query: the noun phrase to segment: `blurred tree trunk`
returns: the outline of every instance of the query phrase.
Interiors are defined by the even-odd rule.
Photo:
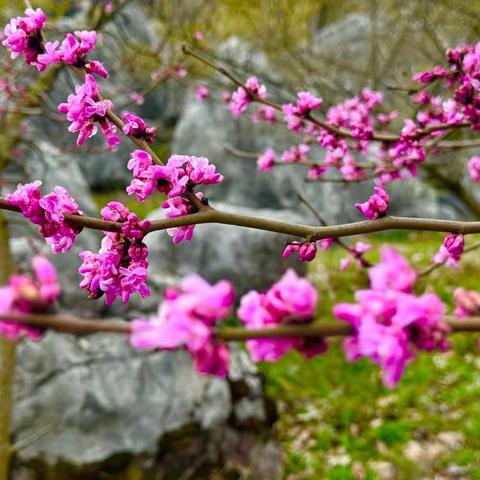
[[[10,425],[12,410],[12,390],[15,366],[16,342],[8,340],[0,335],[0,480],[8,480],[9,467],[12,450],[10,442]],[[13,270],[13,263],[9,245],[9,237],[8,224],[4,214],[0,211],[0,285],[7,283],[9,277]]]

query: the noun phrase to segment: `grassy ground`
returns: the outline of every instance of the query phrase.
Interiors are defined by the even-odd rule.
[[[326,355],[309,361],[293,353],[276,364],[262,364],[260,368],[266,377],[268,393],[277,400],[280,410],[280,419],[277,425],[279,437],[285,449],[286,479],[330,479],[334,480],[396,478],[400,479],[435,478],[480,479],[480,353],[477,347],[477,335],[456,335],[453,339],[454,349],[446,354],[422,355],[409,368],[396,390],[386,389],[379,380],[379,368],[366,360],[347,364],[337,341]],[[339,274],[338,262],[345,252],[335,249],[319,256],[310,273],[321,294],[320,317],[329,319],[332,303],[352,299],[353,288],[367,285],[366,274],[353,269],[347,274]],[[452,292],[456,285],[479,290],[480,253],[471,253],[463,259],[460,272],[442,267],[418,285],[419,292],[430,288],[450,304]],[[429,264],[429,260],[442,241],[439,235],[399,235],[373,238],[375,248],[387,241],[392,242],[418,266]],[[376,260],[378,247],[370,259]]]

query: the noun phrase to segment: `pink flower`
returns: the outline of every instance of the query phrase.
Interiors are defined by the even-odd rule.
[[[444,263],[453,268],[458,268],[458,262],[460,259],[464,249],[464,235],[449,234],[444,240],[443,244],[437,254],[434,255],[433,260],[432,258],[433,263],[440,264]]]
[[[132,91],[129,95],[130,97],[135,103],[137,106],[143,105],[145,98],[144,100],[144,95],[140,92],[136,91]]]
[[[195,97],[197,101],[202,101],[209,96],[210,92],[208,88],[204,85],[200,85],[196,90],[195,93]]]
[[[203,41],[205,37],[204,36],[203,32],[199,31],[196,31],[193,36],[194,39],[198,41]]]
[[[256,77],[250,77],[245,84],[245,88],[240,87],[233,93],[229,99],[229,103],[228,107],[233,117],[238,118],[246,110],[247,106],[253,102],[256,96],[257,97],[264,100],[267,96],[267,88],[259,83]]]
[[[25,274],[17,274],[11,275],[7,285],[0,288],[0,313],[4,314],[13,313],[40,313],[47,312],[51,304],[57,300],[60,294],[60,289],[57,279],[56,272],[53,266],[46,258],[39,256],[34,256],[32,260],[32,269],[35,277]],[[43,331],[39,328],[31,326],[25,323],[18,323],[14,321],[0,320],[0,334],[10,339],[15,340],[22,336],[26,336],[33,340],[39,340],[42,336]]]
[[[295,132],[299,132],[305,125],[305,119],[309,116],[311,112],[317,110],[323,104],[323,100],[314,96],[314,95],[309,92],[304,91],[297,94],[298,98],[296,104],[286,104],[282,105],[283,115],[289,129]]]
[[[119,138],[116,134],[116,128],[106,117],[107,113],[112,107],[112,102],[109,100],[100,100],[100,88],[95,79],[92,75],[87,74],[83,85],[77,86],[74,94],[69,95],[66,103],[62,103],[58,106],[58,110],[66,115],[68,120],[72,122],[68,129],[72,133],[78,132],[77,145],[81,145],[90,137],[96,134],[97,130],[96,122],[100,124],[102,133],[105,138],[110,149],[114,149],[119,142]]]
[[[468,162],[468,170],[472,181],[477,183],[480,182],[480,156],[473,156]]]
[[[276,109],[268,105],[260,105],[251,113],[251,118],[254,123],[259,123],[260,121],[264,121],[268,123],[273,124],[277,121],[276,114]]]
[[[289,150],[284,151],[281,158],[284,163],[307,162],[308,160],[306,156],[310,149],[310,147],[305,144],[293,145]]]
[[[479,315],[480,313],[480,292],[474,291],[468,291],[460,287],[454,290],[455,310],[454,312],[457,317],[465,317]]]
[[[53,192],[42,197],[40,189],[41,181],[36,181],[25,185],[19,184],[15,193],[8,193],[5,197],[8,203],[19,208],[23,215],[33,223],[39,226],[39,230],[42,235],[51,246],[54,253],[66,252],[72,247],[78,234],[82,230],[65,223],[65,214],[73,214],[80,215],[82,214],[77,203],[64,188],[59,186],[55,187]]]
[[[237,313],[241,321],[245,324],[247,329],[252,329],[270,327],[283,323],[294,322],[310,323],[313,319],[317,298],[316,289],[307,281],[298,277],[293,270],[287,270],[283,277],[266,292],[262,293],[251,291],[242,297]],[[295,349],[307,357],[323,353],[327,348],[327,342],[322,338],[309,339],[284,337],[282,338],[271,338],[251,339],[247,341],[247,348],[254,361],[275,361],[289,351]]]
[[[25,10],[26,17],[15,17],[4,27],[2,45],[11,51],[11,58],[14,59],[21,55],[25,55],[25,60],[27,64],[35,65],[38,71],[43,71],[46,66],[38,61],[38,56],[44,52],[44,48],[42,45],[42,30],[46,21],[45,13],[40,9],[33,10],[29,8]]]
[[[275,163],[276,157],[274,149],[270,147],[265,150],[263,154],[259,156],[256,163],[257,165],[257,169],[263,171],[270,171],[272,170]]]
[[[124,120],[125,124],[122,130],[125,135],[129,135],[140,139],[144,139],[148,143],[152,144],[154,142],[157,131],[156,127],[148,127],[145,121],[140,117],[130,112],[124,112],[122,116]]]
[[[295,241],[288,244],[285,248],[283,252],[283,258],[288,258],[292,253],[296,252],[298,255],[300,261],[304,261],[311,262],[315,257],[317,252],[317,248],[315,242],[299,242]]]
[[[354,361],[364,356],[368,357],[382,368],[383,374],[383,380],[386,386],[394,387],[401,377],[407,364],[415,355],[415,349],[430,351],[436,349],[443,351],[449,347],[446,339],[449,329],[443,320],[444,306],[440,299],[433,294],[429,294],[418,297],[414,295],[393,290],[370,290],[356,291],[357,304],[344,303],[335,305],[333,312],[336,317],[351,324],[354,330],[354,335],[346,339],[343,344],[347,360]]]
[[[51,262],[45,257],[36,254],[32,259],[32,269],[35,275],[39,285],[39,292],[42,299],[48,303],[56,301],[59,298],[61,290],[55,268]]]
[[[229,282],[224,280],[212,285],[197,275],[190,275],[182,280],[180,289],[171,289],[166,292],[164,300],[160,307],[157,315],[149,320],[136,320],[132,321],[131,345],[138,349],[174,349],[184,346],[190,353],[197,371],[204,374],[210,374],[225,377],[228,372],[229,355],[225,345],[215,340],[213,329],[219,322],[227,318],[234,301],[233,287]]]
[[[105,220],[120,222],[123,224],[120,232],[105,232],[100,249],[97,254],[87,250],[79,254],[83,262],[78,271],[84,278],[79,286],[89,291],[89,297],[96,300],[105,294],[105,304],[111,305],[117,297],[121,298],[123,303],[128,302],[130,295],[139,292],[143,298],[149,296],[150,292],[146,283],[148,278],[148,248],[143,242],[143,238],[150,225],[149,221],[139,221],[137,216],[130,212],[121,202],[111,202],[100,212]]]
[[[143,150],[136,150],[132,152],[127,168],[132,171],[133,177],[131,184],[127,188],[126,190],[129,195],[135,195],[138,201],[143,201],[157,189],[162,191],[161,184],[167,182],[159,165],[155,165],[151,156],[149,153]]]
[[[375,187],[374,189],[376,193],[370,197],[368,201],[364,203],[356,203],[355,206],[364,216],[370,219],[375,220],[386,215],[388,208],[389,197],[387,193],[380,187]]]
[[[210,185],[220,183],[223,179],[223,175],[217,172],[215,165],[209,163],[208,159],[204,157],[200,157],[180,155],[172,155],[168,160],[166,165],[160,167],[163,178],[170,183],[170,187],[168,187],[166,192],[170,198],[186,193],[187,189],[199,185]]]
[[[376,290],[391,290],[408,293],[412,291],[417,275],[414,269],[411,268],[406,259],[402,256],[392,247],[383,247],[381,251],[381,262],[369,269],[369,278],[371,283],[371,287]]]

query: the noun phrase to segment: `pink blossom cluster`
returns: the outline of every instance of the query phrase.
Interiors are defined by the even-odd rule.
[[[292,103],[282,105],[282,109],[284,114],[284,119],[287,123],[287,127],[294,132],[298,132],[305,127],[305,119],[314,111],[319,109],[323,102],[323,99],[317,97],[311,93],[306,91],[302,91],[297,93],[297,100],[295,104],[290,104]]]
[[[458,263],[464,250],[464,235],[448,234],[445,238],[443,243],[438,252],[434,255],[433,259],[433,263],[440,264],[445,264],[453,268],[458,268]]]
[[[153,191],[157,190],[166,194],[170,198],[181,196],[195,187],[199,185],[205,185],[218,184],[223,180],[223,176],[217,172],[215,165],[209,163],[208,159],[204,157],[200,157],[180,155],[172,155],[168,160],[166,165],[156,165],[148,152],[141,150],[135,150],[131,155],[128,165],[128,169],[132,171],[133,177],[131,184],[127,189],[128,195],[135,195],[139,201],[145,200]]]
[[[454,292],[455,308],[454,314],[458,317],[466,317],[480,315],[480,292],[476,291],[470,291],[465,289],[461,287],[457,287]]]
[[[108,306],[113,303],[117,297],[121,298],[123,303],[128,302],[130,295],[139,292],[143,298],[151,295],[147,285],[148,273],[148,248],[143,242],[143,238],[151,223],[147,220],[139,221],[137,214],[132,213],[120,202],[112,201],[101,211],[102,219],[122,223],[121,232],[104,232],[105,236],[102,241],[100,250],[96,253],[89,251],[80,252],[80,258],[84,261],[78,271],[84,278],[79,286],[89,291],[89,297],[96,300],[105,294],[105,302]]]
[[[27,64],[35,65],[39,71],[44,71],[48,65],[63,63],[85,68],[87,73],[94,73],[104,78],[108,78],[108,73],[101,62],[87,59],[87,55],[94,49],[96,41],[96,31],[75,31],[74,34],[68,33],[62,42],[57,41],[43,43],[42,30],[46,21],[46,14],[40,9],[35,10],[28,8],[25,12],[26,16],[11,19],[4,29],[2,44],[11,51],[11,57],[16,58],[24,53]]]
[[[305,261],[309,262],[313,260],[316,256],[317,252],[317,245],[324,251],[328,250],[329,248],[335,240],[332,238],[325,238],[314,242],[307,242],[294,241],[289,243],[285,248],[283,252],[283,258],[287,258],[294,253],[297,253],[300,261]]]
[[[46,14],[40,9],[35,9],[28,8],[24,11],[26,16],[13,18],[10,21],[4,28],[3,33],[2,45],[6,47],[11,53],[11,58],[14,59],[25,54],[25,60],[27,64],[34,65],[39,71],[43,71],[46,66],[42,63],[38,61],[38,55],[43,52],[42,41],[42,30],[46,21]]]
[[[479,183],[480,181],[480,157],[478,156],[473,156],[468,162],[468,170],[471,178],[473,182]]]
[[[168,198],[163,202],[162,207],[167,209],[166,218],[172,218],[198,212],[194,204],[183,196],[188,192],[193,192],[193,188],[199,185],[205,185],[218,184],[223,180],[223,176],[216,171],[215,165],[209,163],[208,159],[204,157],[173,155],[169,158],[166,165],[155,165],[149,153],[142,150],[136,150],[132,153],[128,166],[133,175],[133,180],[127,188],[127,194],[136,196],[139,201],[145,200],[153,191],[159,191],[166,194]],[[168,229],[167,233],[172,236],[174,243],[178,243],[183,240],[191,240],[195,225],[187,225]],[[205,198],[202,192],[193,193],[201,203]]]
[[[455,118],[451,123],[457,123],[465,120],[471,122],[473,130],[480,128],[480,113],[478,108],[478,104],[480,97],[478,94],[478,80],[480,76],[480,44],[466,44],[458,47],[447,50],[446,55],[448,67],[440,66],[435,66],[433,69],[417,73],[412,77],[416,81],[425,84],[429,84],[437,80],[444,80],[447,87],[453,90],[453,99],[455,103],[451,103],[451,108]]]
[[[39,231],[51,247],[54,253],[66,252],[71,249],[81,229],[73,225],[69,225],[65,220],[65,214],[83,215],[76,202],[64,188],[60,186],[56,186],[52,192],[42,196],[40,188],[42,182],[37,180],[31,183],[23,185],[19,184],[15,192],[6,194],[5,199],[11,205],[19,208],[22,214],[33,223],[39,226]]]
[[[202,101],[204,100],[209,96],[210,92],[208,88],[204,85],[200,85],[196,90],[195,93],[195,97],[197,101]]]
[[[266,328],[289,324],[307,324],[312,322],[317,301],[317,292],[313,285],[306,280],[298,277],[293,270],[287,270],[283,277],[267,291],[262,293],[252,290],[242,297],[240,306],[237,312],[238,316],[248,329]],[[325,338],[303,338],[284,337],[280,338],[260,338],[247,340],[246,346],[251,356],[254,361],[275,361],[292,350],[296,350],[308,358],[325,352],[328,346]]]
[[[283,163],[300,163],[308,161],[307,155],[311,148],[306,144],[303,143],[298,145],[294,145],[289,149],[283,152],[281,159]]]
[[[326,118],[328,123],[334,127],[348,129],[354,138],[361,140],[369,140],[372,136],[374,128],[374,122],[373,111],[376,106],[383,104],[383,94],[366,88],[364,88],[359,96],[355,96],[344,101],[344,102],[331,107],[327,112]],[[380,117],[384,120],[388,120],[392,117]]]
[[[276,110],[274,107],[267,105],[259,105],[251,114],[251,119],[253,123],[258,123],[262,121],[272,124],[276,123],[277,119]]]
[[[4,286],[0,287],[0,314],[19,313],[41,313],[47,311],[51,304],[59,298],[61,290],[59,285],[55,268],[47,258],[36,254],[32,259],[31,265],[34,276],[26,274],[14,274],[10,276],[8,284]],[[26,336],[33,340],[39,340],[42,335],[42,330],[24,323],[18,323],[14,321],[0,320],[0,334],[10,339],[15,340],[22,336]]]
[[[345,257],[340,260],[340,270],[343,271],[347,270],[354,262],[362,268],[365,268],[368,264],[364,258],[364,254],[372,250],[372,245],[364,242],[360,241],[349,247],[350,256]]]
[[[271,171],[276,163],[276,155],[274,149],[269,146],[258,158],[256,164],[258,170],[265,171]]]
[[[372,195],[367,202],[361,203],[356,203],[355,206],[364,216],[370,219],[375,220],[382,217],[386,215],[388,208],[389,197],[387,193],[380,187],[374,187],[375,194]]]
[[[134,137],[138,139],[142,139],[150,144],[154,143],[155,137],[157,133],[157,129],[154,127],[148,127],[145,121],[140,117],[130,112],[124,112],[122,115],[125,124],[122,130],[125,135],[129,135]]]
[[[117,128],[107,118],[107,113],[112,107],[112,102],[109,100],[102,100],[100,94],[100,87],[92,75],[86,74],[84,84],[75,87],[75,93],[68,96],[66,103],[62,103],[58,106],[58,110],[66,115],[68,120],[72,122],[68,129],[72,133],[78,132],[77,145],[81,145],[85,142],[87,138],[91,137],[97,133],[97,123],[101,128],[101,132],[107,142],[109,148],[113,150],[118,146],[120,139],[116,134]]]
[[[226,377],[228,372],[229,358],[228,350],[225,344],[215,339],[214,334],[214,327],[221,321],[227,318],[229,314],[234,301],[234,290],[230,282],[223,280],[215,284],[211,285],[198,275],[190,275],[183,279],[179,289],[168,289],[156,315],[148,320],[142,319],[134,320],[131,325],[131,333],[130,342],[133,347],[139,349],[163,349],[168,350],[185,347],[190,354],[199,373]]]
[[[381,254],[381,262],[369,270],[370,289],[356,292],[357,303],[341,303],[336,305],[333,310],[336,317],[351,324],[355,334],[346,339],[343,344],[347,360],[353,361],[365,356],[380,366],[383,372],[383,382],[389,387],[395,386],[403,374],[407,363],[414,358],[416,350],[432,351],[436,350],[445,351],[448,347],[447,336],[449,328],[443,319],[444,313],[444,304],[436,295],[428,293],[418,297],[411,292],[417,275],[405,259],[391,247],[383,247]]]
[[[228,108],[231,114],[235,118],[239,118],[249,105],[253,102],[255,98],[266,99],[267,95],[267,90],[265,86],[259,83],[258,79],[252,75],[245,83],[245,87],[240,87],[234,92],[226,97],[225,98],[228,102]]]

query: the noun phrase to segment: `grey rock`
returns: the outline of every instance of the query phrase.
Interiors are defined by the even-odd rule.
[[[191,241],[173,245],[170,237],[163,231],[155,232],[145,237],[152,260],[150,268],[150,278],[153,285],[163,286],[165,275],[181,277],[189,273],[198,272],[209,281],[217,281],[223,278],[230,280],[235,286],[238,295],[250,289],[267,289],[289,266],[301,273],[305,273],[305,264],[291,257],[285,261],[281,256],[287,236],[279,234],[227,225],[205,224],[196,226],[195,232]],[[254,209],[216,202],[215,206],[220,210],[299,223],[309,222],[308,217],[302,217],[288,210]],[[148,216],[152,220],[162,218],[165,212],[157,209]]]
[[[19,346],[15,391],[15,408],[12,431],[15,443],[20,449],[20,462],[39,460],[52,466],[61,461],[73,465],[87,465],[104,461],[116,454],[127,452],[131,454],[153,454],[157,451],[159,438],[193,423],[202,431],[214,431],[225,427],[235,405],[228,382],[220,378],[198,375],[193,367],[189,356],[185,351],[144,353],[133,352],[124,338],[101,334],[77,339],[49,332],[41,343],[24,342]],[[263,406],[257,391],[242,399],[242,403],[249,413],[245,418],[264,419]],[[232,353],[234,368],[242,377],[252,375],[251,363],[243,372],[242,362],[235,359],[239,352],[234,349]]]

